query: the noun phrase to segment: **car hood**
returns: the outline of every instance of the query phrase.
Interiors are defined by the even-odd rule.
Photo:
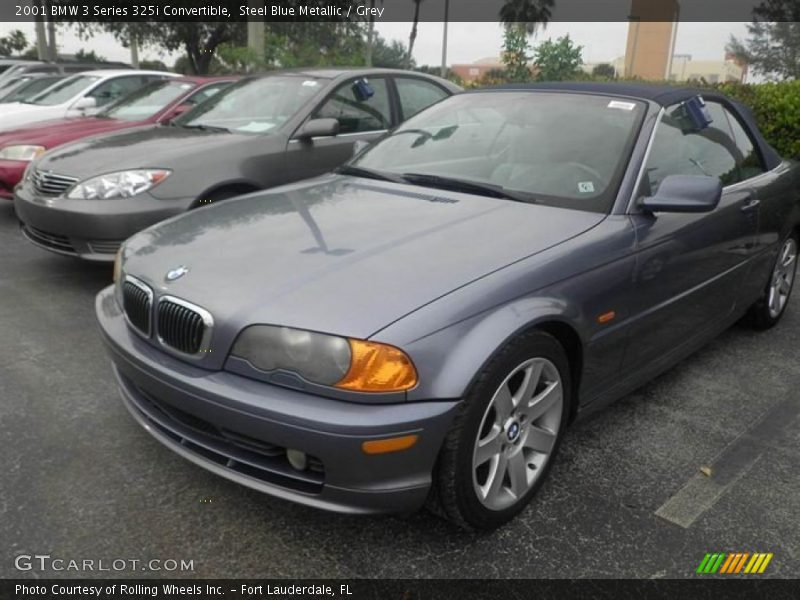
[[[236,328],[252,323],[276,324],[365,338],[423,305],[496,270],[576,236],[603,221],[604,215],[336,175],[265,192],[260,192],[181,215],[145,230],[127,241],[125,271],[149,283],[160,293],[173,294],[206,308],[220,321],[229,322]],[[166,272],[184,265],[189,273],[174,282],[166,282]]]
[[[23,144],[40,145],[49,148],[85,137],[137,126],[141,123],[108,118],[88,117],[77,117],[51,120],[20,128],[10,130],[0,133],[0,148],[11,145]]]
[[[48,153],[38,164],[39,168],[82,179],[104,173],[134,168],[155,167],[173,169],[185,164],[191,164],[193,155],[251,140],[252,136],[222,132],[207,132],[179,127],[153,125],[152,127],[127,130],[93,137],[71,143]]]

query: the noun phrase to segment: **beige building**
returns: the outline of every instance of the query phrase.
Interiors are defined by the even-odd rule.
[[[747,72],[747,66],[728,55],[723,61],[705,60],[694,60],[691,55],[673,55],[670,77],[670,81],[704,80],[710,83],[727,82],[744,82]]]
[[[677,54],[672,56],[669,81],[680,82],[703,79],[709,83],[728,82],[744,82],[747,74],[747,66],[729,55],[723,60],[695,60],[691,55]],[[591,73],[598,64],[610,64],[615,70],[617,77],[625,77],[627,61],[625,56],[609,61],[587,63],[583,65],[583,70],[587,73]],[[646,78],[640,75],[643,79],[664,80],[664,76]]]
[[[505,66],[499,57],[487,57],[468,64],[453,64],[449,67],[466,83],[474,82],[490,72],[497,70],[504,70]]]

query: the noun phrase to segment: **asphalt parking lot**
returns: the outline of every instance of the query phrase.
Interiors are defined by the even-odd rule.
[[[168,575],[206,577],[691,577],[706,552],[774,552],[765,576],[796,577],[800,568],[800,369],[800,295],[795,297],[783,322],[774,330],[759,334],[737,325],[699,353],[639,391],[571,429],[550,478],[533,504],[515,523],[491,534],[466,534],[425,513],[403,518],[362,518],[330,514],[273,499],[209,474],[164,448],[133,422],[119,400],[94,321],[93,297],[111,279],[111,268],[81,263],[34,248],[20,236],[11,203],[0,203],[0,472],[0,577],[93,576],[71,572],[19,573],[13,563],[18,554],[49,554],[69,559],[156,558],[194,560],[194,571]],[[114,575],[156,577],[167,573],[122,571]],[[711,478],[699,471],[710,466]]]

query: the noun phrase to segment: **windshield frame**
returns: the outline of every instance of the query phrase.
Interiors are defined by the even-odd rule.
[[[612,214],[635,149],[648,115],[651,111],[650,103],[644,99],[599,91],[568,90],[518,87],[511,88],[475,90],[462,93],[444,99],[394,128],[389,134],[377,141],[346,163],[349,166],[380,171],[381,166],[373,164],[362,164],[363,160],[388,140],[407,131],[419,128],[418,122],[423,121],[427,112],[451,103],[460,102],[467,98],[492,94],[532,94],[566,95],[574,97],[582,96],[612,100],[621,100],[635,104],[636,115],[619,159],[609,177],[609,183],[601,193],[590,199],[550,195],[532,190],[520,190],[510,187],[507,192],[528,196],[528,203],[605,214]],[[426,170],[426,174],[438,175],[444,178],[456,178],[456,174],[440,173]],[[385,174],[389,176],[402,176],[402,171],[386,169]],[[480,179],[474,179],[475,183],[488,183]]]

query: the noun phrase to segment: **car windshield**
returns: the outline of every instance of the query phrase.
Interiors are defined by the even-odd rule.
[[[312,77],[300,76],[270,76],[244,81],[234,85],[221,92],[208,101],[203,103],[179,119],[177,124],[186,127],[224,129],[239,133],[262,134],[269,133],[278,128],[292,116],[312,97],[316,95],[324,86],[324,80]]]
[[[38,105],[51,106],[66,102],[72,98],[93,83],[99,80],[100,76],[77,75],[66,79],[40,94],[32,98],[29,103]]]
[[[127,96],[107,109],[98,116],[129,121],[135,121],[144,120],[154,115],[197,85],[189,82],[163,81],[154,82]]]
[[[597,212],[607,212],[610,208],[645,110],[645,103],[594,95],[538,91],[495,91],[463,94],[444,100],[409,120],[391,135],[367,150],[348,165],[354,175],[360,168],[365,174],[427,186]]]
[[[25,100],[45,90],[64,77],[59,76],[34,78],[21,84],[17,87],[8,91],[7,95],[0,98],[4,102],[16,102]]]

